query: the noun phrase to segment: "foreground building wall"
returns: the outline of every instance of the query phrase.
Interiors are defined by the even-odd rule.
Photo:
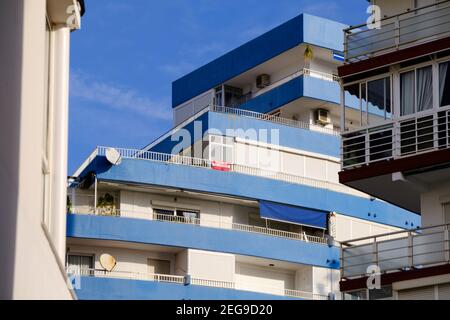
[[[0,177],[3,182],[0,188],[2,208],[0,228],[0,299],[71,299],[75,295],[68,289],[64,270],[65,230],[66,218],[64,213],[67,158],[67,134],[69,54],[70,30],[79,27],[81,6],[78,1],[6,0],[0,2],[0,18],[4,27],[0,31],[0,104],[0,135],[1,161]],[[73,17],[70,27],[65,20],[70,17],[66,10],[71,5]]]
[[[402,300],[419,299],[449,299],[450,225],[450,130],[450,67],[450,18],[450,1],[371,1],[379,6],[385,19],[379,22],[381,29],[370,29],[369,24],[346,29],[346,64],[339,68],[342,84],[342,116],[346,118],[342,123],[347,123],[347,115],[355,99],[359,101],[359,118],[352,120],[356,127],[347,127],[342,129],[342,170],[339,174],[340,182],[401,207],[421,214],[421,228],[410,226],[409,231],[392,234],[381,234],[376,237],[360,235],[342,245],[342,278],[340,284],[342,291],[347,292],[346,297],[353,299],[398,299]],[[379,268],[381,289],[367,290],[368,266]],[[394,22],[396,26],[395,30],[390,28]]]

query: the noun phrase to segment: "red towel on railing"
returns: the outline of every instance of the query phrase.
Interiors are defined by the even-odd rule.
[[[227,172],[231,171],[231,164],[226,162],[220,161],[212,161],[211,164],[211,168],[214,170],[223,171]]]

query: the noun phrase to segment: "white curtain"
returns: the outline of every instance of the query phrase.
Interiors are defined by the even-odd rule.
[[[430,109],[432,109],[433,105],[433,91],[432,70],[432,66],[422,68],[417,70],[417,110],[418,112]]]
[[[440,88],[439,86],[440,93],[439,91],[440,97],[439,95],[440,106],[444,106],[444,93],[445,85],[447,77],[448,68],[449,64],[450,63],[446,62],[439,65],[439,78]]]
[[[415,75],[414,71],[401,74],[401,115],[408,115],[414,113],[414,86]]]

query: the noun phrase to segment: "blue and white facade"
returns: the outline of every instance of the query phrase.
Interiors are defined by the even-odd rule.
[[[69,271],[81,276],[76,291],[79,299],[320,299],[339,298],[340,263],[338,241],[420,226],[419,216],[340,184],[338,177],[340,166],[339,112],[340,90],[337,68],[341,63],[344,24],[303,14],[230,52],[174,82],[173,97],[174,128],[141,150],[98,147],[76,172],[68,190],[67,265]],[[117,262],[111,272],[105,270],[105,256]]]

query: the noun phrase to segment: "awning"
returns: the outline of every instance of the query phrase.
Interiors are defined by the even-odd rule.
[[[260,214],[261,218],[280,221],[290,223],[298,224],[323,229],[327,229],[327,218],[328,212],[306,208],[286,205],[270,202],[264,201],[260,201]]]

